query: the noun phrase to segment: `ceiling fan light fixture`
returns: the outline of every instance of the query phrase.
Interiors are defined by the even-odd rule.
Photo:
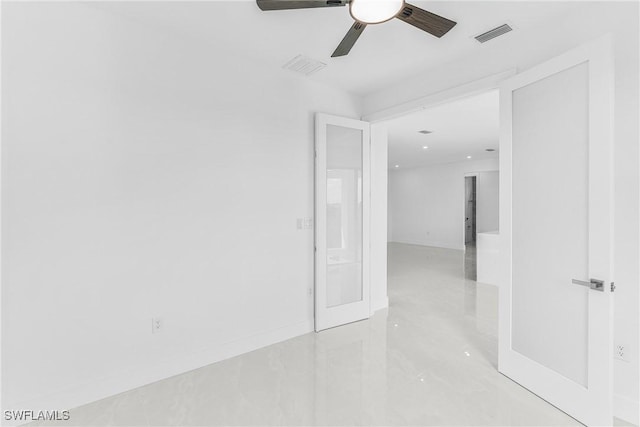
[[[405,3],[405,0],[352,0],[349,4],[350,15],[357,21],[368,24],[375,24],[387,21],[395,17],[402,9]]]

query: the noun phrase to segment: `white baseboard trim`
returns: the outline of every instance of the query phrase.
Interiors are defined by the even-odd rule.
[[[209,347],[178,359],[159,361],[155,363],[136,367],[104,379],[76,385],[52,394],[43,395],[29,400],[12,404],[3,402],[3,410],[23,409],[28,410],[62,410],[74,408],[180,374],[226,359],[296,337],[314,331],[313,319],[303,322],[260,333],[233,341]],[[12,425],[3,423],[1,425]]]
[[[388,308],[389,304],[389,301],[388,296],[383,299],[376,301],[372,301],[371,303],[370,310],[370,314],[372,315],[377,311]]]
[[[620,395],[614,395],[614,416],[625,421],[637,426],[640,425],[640,402],[634,400]]]
[[[394,240],[392,241],[388,241],[387,243],[405,244],[410,245],[428,247],[432,248],[445,249],[458,250],[465,251],[465,245],[451,246],[442,245],[436,242],[413,241],[407,240]]]

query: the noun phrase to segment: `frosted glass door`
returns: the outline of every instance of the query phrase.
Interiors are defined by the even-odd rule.
[[[512,78],[501,89],[502,130],[501,141],[501,209],[500,228],[504,266],[504,279],[500,291],[500,339],[499,368],[501,372],[587,425],[609,425],[612,421],[612,328],[611,214],[610,198],[611,182],[611,91],[607,41],[584,46]]]
[[[368,273],[368,214],[369,128],[368,123],[344,118],[319,114],[316,121],[316,305],[316,331],[369,317]]]
[[[513,91],[512,200],[512,345],[514,350],[535,361],[582,385],[587,387],[588,300],[590,289],[582,286],[572,286],[572,278],[584,279],[588,277],[588,63],[583,63]],[[562,322],[548,315],[548,311],[565,314]]]

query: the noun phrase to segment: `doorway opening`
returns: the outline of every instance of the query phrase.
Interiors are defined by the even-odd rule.
[[[477,251],[476,243],[477,223],[476,218],[477,206],[476,202],[477,198],[477,176],[467,176],[464,178],[465,192],[465,219],[464,223],[465,237],[465,278],[472,280],[477,280]]]
[[[467,176],[465,179],[465,248],[475,247],[476,243],[476,176]]]
[[[478,281],[479,268],[490,266],[496,270],[497,260],[480,260],[480,239],[488,232],[493,232],[493,242],[498,239],[499,217],[499,153],[500,119],[498,90],[488,88],[484,91],[442,103],[385,121],[388,139],[388,293],[390,302],[409,300],[416,301],[416,312],[439,318],[455,319],[456,327],[449,330],[452,341],[471,339],[474,344],[466,345],[461,354],[465,358],[475,358],[497,373],[498,331],[498,281]]]
[[[456,319],[455,324],[460,326],[449,331],[453,341],[471,338],[474,344],[466,346],[461,353],[464,358],[475,358],[497,373],[498,331],[498,281],[478,281],[479,269],[490,267],[497,271],[497,259],[480,259],[480,245],[485,235],[491,232],[490,240],[497,243],[499,223],[499,165],[500,110],[498,92],[494,87],[486,89],[386,120],[388,143],[388,292],[390,303],[396,300],[414,300],[420,307],[415,310],[440,318]]]
[[[499,97],[496,89],[487,89],[481,92],[455,99],[387,120],[385,124],[388,131],[388,241],[397,244],[409,244],[454,251],[460,259],[460,272],[466,280],[477,281],[477,256],[482,233],[491,233],[497,238],[499,224],[499,120]],[[487,284],[498,285],[492,279]]]

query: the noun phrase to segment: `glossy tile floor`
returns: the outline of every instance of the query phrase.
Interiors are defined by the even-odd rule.
[[[388,313],[378,313],[373,318],[316,334],[312,333],[140,388],[72,410],[69,425],[95,426],[112,425],[127,426],[282,425],[581,425],[574,420],[497,372],[497,288],[465,278],[475,276],[475,256],[464,257],[464,252],[409,245],[389,244],[389,287],[390,307]]]

